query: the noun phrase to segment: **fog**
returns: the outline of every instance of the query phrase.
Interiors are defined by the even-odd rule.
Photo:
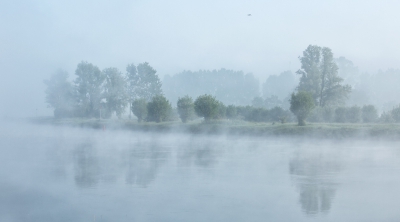
[[[352,61],[362,73],[375,74],[379,70],[398,69],[400,50],[398,44],[394,44],[400,38],[400,31],[394,28],[399,26],[398,2],[394,1],[307,1],[303,2],[283,1],[201,1],[196,2],[178,1],[161,2],[157,1],[136,2],[128,1],[42,1],[38,2],[26,1],[5,1],[0,2],[0,68],[3,79],[0,84],[1,116],[6,117],[18,117],[51,115],[52,110],[47,108],[44,99],[44,80],[56,70],[61,68],[67,71],[72,77],[78,63],[83,60],[98,65],[101,69],[112,66],[124,71],[127,64],[132,63],[148,62],[156,69],[159,76],[172,75],[188,70],[196,71],[202,69],[211,70],[223,68],[252,73],[259,79],[261,84],[271,75],[277,75],[287,70],[296,71],[301,67],[298,58],[309,44],[331,47],[336,57],[343,56]]]
[[[336,141],[328,140],[307,140],[303,139],[218,136],[204,136],[93,130],[56,126],[42,126],[14,123],[0,125],[0,147],[3,154],[0,158],[0,188],[2,192],[0,199],[0,220],[5,221],[130,221],[134,220],[147,221],[161,220],[182,221],[244,221],[262,221],[266,218],[285,221],[339,221],[392,220],[400,217],[396,203],[400,195],[397,188],[400,183],[398,176],[399,162],[398,142],[351,140]]]

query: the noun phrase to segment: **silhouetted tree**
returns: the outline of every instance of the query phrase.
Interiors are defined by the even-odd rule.
[[[218,100],[214,97],[210,95],[205,94],[205,95],[200,96],[195,100],[194,104],[195,112],[196,112],[198,116],[203,117],[207,121],[213,118],[214,118],[218,117],[220,104]]]
[[[182,98],[180,98],[178,99],[177,104],[177,109],[182,122],[186,123],[187,121],[188,120],[193,117],[194,113],[194,105],[192,97],[186,96]]]
[[[126,89],[126,82],[121,73],[117,68],[108,68],[103,70],[103,74],[106,78],[106,82],[104,88],[104,92],[108,111],[111,115],[114,111],[118,117],[119,119],[125,110],[127,105],[128,95]]]
[[[171,113],[172,108],[170,103],[169,102],[164,96],[160,95],[155,95],[152,99],[147,105],[148,115],[147,119],[150,121],[160,122],[162,121],[166,121],[170,115]]]
[[[302,91],[301,91],[297,93],[292,93],[290,102],[291,106],[290,107],[290,111],[297,117],[299,126],[303,126],[305,125],[305,121],[308,116],[314,107],[314,103],[313,98],[310,93]]]
[[[309,45],[307,49],[303,53],[303,57],[299,58],[302,64],[301,69],[296,72],[296,73],[301,75],[300,82],[298,88],[299,91],[304,91],[309,92],[312,96],[316,105],[323,107],[327,105],[335,105],[344,103],[344,99],[347,97],[351,90],[350,85],[342,85],[343,79],[338,76],[338,68],[333,59],[333,55],[332,50],[326,47],[322,48],[314,45]]]
[[[145,119],[146,119],[148,111],[147,108],[147,103],[145,99],[136,99],[132,102],[131,109],[133,114],[138,118],[138,122],[140,123],[141,122]]]
[[[77,77],[75,81],[74,81],[77,89],[78,95],[78,105],[80,113],[84,116],[89,117],[99,117],[103,90],[103,85],[105,77],[98,67],[90,63],[84,62],[79,63],[75,72]]]
[[[50,107],[54,108],[54,116],[57,118],[65,117],[69,117],[73,116],[73,111],[75,107],[76,103],[75,93],[74,88],[70,82],[68,82],[68,73],[64,71],[60,70],[51,75],[50,80],[43,80],[47,87],[45,92],[46,94],[46,101]]]

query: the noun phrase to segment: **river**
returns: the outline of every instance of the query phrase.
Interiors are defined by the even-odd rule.
[[[4,123],[0,128],[0,221],[155,221],[346,221],[400,221],[400,141],[350,140],[342,141],[281,138],[277,139],[252,137],[141,133],[137,132],[98,130],[13,123]]]

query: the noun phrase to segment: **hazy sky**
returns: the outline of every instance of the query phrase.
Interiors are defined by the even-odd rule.
[[[271,1],[234,0],[228,1],[211,0],[193,1],[174,0],[166,1],[138,1],[116,0],[112,1],[100,0],[81,1],[71,0],[67,1],[47,0],[36,1],[2,0],[0,4],[0,67],[2,78],[0,85],[1,116],[24,116],[43,115],[51,113],[44,103],[44,88],[43,79],[48,78],[58,67],[68,71],[72,79],[77,64],[84,59],[102,68],[116,66],[124,72],[127,64],[147,61],[157,70],[159,75],[172,74],[185,70],[212,69],[224,68],[252,72],[263,82],[268,75],[276,74],[289,69],[295,72],[300,66],[297,58],[310,43],[330,47],[336,57],[343,56],[351,60],[363,71],[373,72],[379,69],[400,68],[400,12],[400,1],[341,1],[337,0]]]

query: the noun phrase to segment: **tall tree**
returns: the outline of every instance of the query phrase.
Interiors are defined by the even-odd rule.
[[[92,117],[99,117],[101,105],[103,85],[105,77],[98,67],[90,63],[82,61],[84,62],[79,63],[75,72],[77,77],[75,81],[75,85],[77,89],[78,95],[78,102],[79,110],[83,116]]]
[[[108,112],[111,114],[115,112],[118,118],[121,118],[122,113],[125,111],[127,103],[128,96],[126,90],[126,82],[120,71],[116,68],[108,68],[103,70],[103,74],[106,80],[104,87],[104,98],[105,96]]]
[[[161,85],[162,86],[160,79],[156,73],[156,70],[151,67],[147,62],[138,65],[137,67],[133,64],[128,65],[126,70],[127,70],[128,87],[129,97],[132,102],[135,99],[144,99],[149,102],[154,96],[158,95],[162,95]]]
[[[343,79],[338,76],[338,67],[334,61],[332,50],[326,47],[322,48],[314,45],[309,45],[303,53],[303,57],[299,57],[301,64],[301,69],[296,72],[296,73],[301,75],[298,91],[304,91],[309,92],[312,96],[316,105],[323,107],[326,106],[342,104],[352,89],[349,85],[342,85]]]
[[[49,106],[54,108],[54,113],[55,117],[67,117],[71,116],[75,105],[75,94],[74,89],[72,85],[68,80],[68,73],[64,71],[60,70],[51,75],[49,80],[44,80],[44,82],[47,86],[45,93],[46,93],[46,101],[49,105]]]

